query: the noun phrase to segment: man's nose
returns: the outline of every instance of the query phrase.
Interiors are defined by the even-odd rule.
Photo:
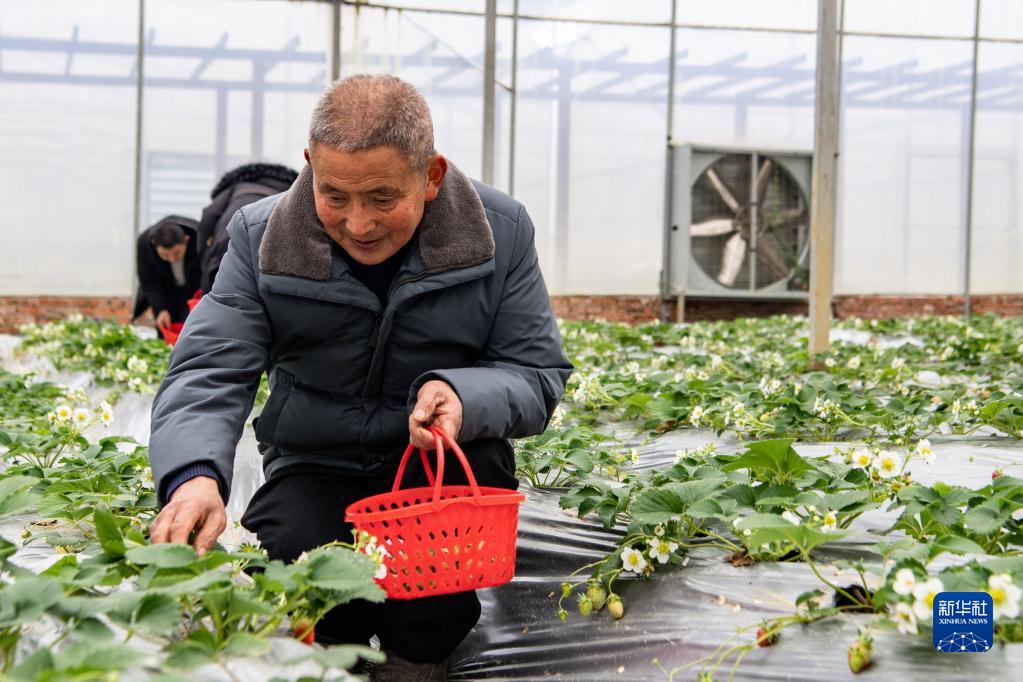
[[[353,237],[360,238],[369,234],[374,228],[374,221],[367,211],[362,207],[356,204],[351,207],[345,221],[347,230]]]

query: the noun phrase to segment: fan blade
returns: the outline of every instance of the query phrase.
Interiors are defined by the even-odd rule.
[[[757,239],[757,252],[762,256],[764,261],[775,274],[779,278],[786,277],[789,273],[789,269],[782,254],[780,245],[772,232],[766,229],[762,234],[758,234]]]
[[[734,230],[733,220],[725,218],[726,219],[713,219],[692,225],[690,228],[690,235],[696,237],[710,237],[728,234]]]
[[[718,282],[725,286],[732,286],[734,283],[740,270],[745,257],[747,244],[746,239],[742,236],[741,232],[738,232],[726,242],[723,252],[721,269],[717,278]]]
[[[722,199],[731,210],[737,214],[741,212],[741,206],[730,190],[724,183],[712,167],[706,171],[707,176],[719,194]]]
[[[771,160],[767,159],[760,168],[755,181],[756,187],[756,201],[758,205],[762,205],[772,178],[772,174],[773,164]]]

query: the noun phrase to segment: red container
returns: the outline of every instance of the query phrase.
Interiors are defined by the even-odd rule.
[[[199,289],[194,292],[192,297],[187,301],[187,306],[189,311],[192,311],[198,303],[202,296],[202,291],[203,290]]]
[[[163,337],[166,343],[172,346],[175,344],[179,336],[184,325],[184,323],[178,322],[172,322],[169,327],[165,326],[159,327],[159,330]]]
[[[425,450],[419,451],[431,486],[399,490],[401,481],[413,447],[411,443],[404,453],[391,492],[368,497],[354,503],[347,508],[344,518],[358,530],[370,533],[389,554],[384,560],[387,575],[378,581],[390,599],[411,599],[471,590],[503,584],[513,579],[515,565],[518,507],[525,495],[505,488],[479,487],[464,454],[443,430],[430,426],[435,438],[437,458],[436,478],[430,468]],[[464,468],[469,485],[443,486],[445,440]]]

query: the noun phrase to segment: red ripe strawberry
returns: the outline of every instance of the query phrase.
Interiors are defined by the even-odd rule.
[[[1005,473],[999,469],[997,469],[992,472],[991,477],[993,481]]]
[[[292,635],[297,639],[308,645],[314,644],[314,624],[312,620],[308,618],[298,618],[293,624]]]
[[[759,647],[768,647],[776,644],[780,637],[780,633],[776,632],[769,634],[767,630],[763,627],[759,627],[756,633],[756,641]]]

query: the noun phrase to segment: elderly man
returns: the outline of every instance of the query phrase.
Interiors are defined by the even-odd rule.
[[[431,117],[425,100],[412,86],[394,77],[361,75],[335,82],[321,97],[312,116],[305,167],[289,191],[242,208],[231,221],[229,247],[213,288],[189,318],[153,407],[150,456],[162,510],[150,529],[153,542],[187,542],[191,534],[200,553],[211,547],[224,528],[235,448],[263,371],[270,373],[271,395],[255,423],[266,479],[241,519],[274,558],[292,560],[310,548],[350,535],[342,520],[345,507],[359,498],[389,490],[405,444],[432,449],[431,424],[459,440],[481,485],[516,488],[513,451],[507,439],[542,433],[561,397],[571,368],[563,350],[534,247],[534,228],[524,208],[508,196],[469,179],[434,149]],[[390,656],[378,679],[444,679],[447,658],[478,620],[481,606],[473,592],[372,605],[360,602],[334,609],[315,629],[322,642],[365,642],[375,633]],[[446,468],[452,475],[460,469],[453,458]]]

